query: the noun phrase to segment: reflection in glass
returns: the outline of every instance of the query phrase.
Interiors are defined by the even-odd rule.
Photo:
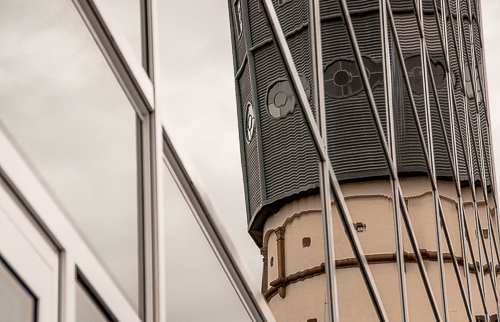
[[[224,225],[250,270],[256,282],[261,279],[262,260],[258,250],[247,231],[246,210],[242,175],[234,80],[234,75],[228,14],[229,7],[226,1],[214,1],[185,0],[181,1],[158,1],[159,26],[160,64],[160,74],[162,86],[158,91],[158,98],[179,139],[177,143],[182,144],[204,184],[208,195],[216,208]],[[253,139],[257,137],[255,131]]]
[[[163,185],[164,189],[164,208],[161,216],[165,216],[166,259],[167,321],[183,322],[202,321],[206,322],[233,321],[249,321],[250,319],[220,265],[169,171],[164,165]]]
[[[76,291],[76,322],[108,322],[108,320],[100,310],[98,307],[81,286],[77,282]]]
[[[113,16],[114,20],[130,45],[137,59],[141,59],[142,55],[141,28],[141,0],[104,0]],[[101,8],[100,3],[103,1],[95,1],[95,3],[100,10]]]
[[[36,300],[33,296],[3,262],[0,258],[0,321],[19,322],[35,321],[36,307]]]
[[[78,227],[126,293],[134,306],[138,309],[138,230],[136,132],[136,115],[79,15],[70,1],[45,0],[0,1],[0,120],[0,125],[12,135],[42,177],[52,189]]]

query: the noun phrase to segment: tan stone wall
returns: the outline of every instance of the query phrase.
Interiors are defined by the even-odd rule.
[[[304,322],[316,318],[318,322],[326,320],[326,295],[321,207],[319,195],[299,199],[286,204],[275,214],[269,217],[264,226],[264,239],[262,251],[265,258],[263,274],[263,291],[278,322]],[[397,268],[394,255],[396,250],[394,217],[392,207],[392,197],[390,181],[376,181],[344,184],[342,188],[353,222],[359,222],[364,227],[357,234],[370,265],[379,292],[390,320],[395,321],[401,320],[400,295]],[[337,265],[336,274],[339,314],[342,321],[378,321],[335,207],[332,205],[334,228],[335,257]],[[435,253],[437,249],[433,197],[428,178],[401,178],[401,183],[413,227],[419,246],[423,250],[425,265],[439,308],[442,304],[439,269]],[[410,321],[434,321],[431,308],[415,261],[408,260],[405,264],[405,274]],[[439,182],[441,200],[455,255],[462,258],[455,188],[452,182]],[[450,321],[467,321],[452,263],[448,259],[445,263],[445,283]],[[463,188],[466,213],[471,237],[474,241],[475,222],[470,190]],[[475,275],[470,273],[474,308],[479,310],[481,306]],[[486,275],[488,307],[491,315],[496,309],[488,274]],[[483,228],[487,228],[486,208],[481,200],[478,208]],[[413,254],[405,228],[402,222],[404,251]],[[444,236],[441,232],[442,249],[444,253],[449,253]],[[459,267],[463,282],[463,265]],[[487,264],[482,251],[483,264]]]

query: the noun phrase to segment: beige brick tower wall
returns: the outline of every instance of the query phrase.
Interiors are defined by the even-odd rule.
[[[327,320],[322,220],[319,194],[295,200],[281,207],[279,211],[268,218],[265,224],[263,246],[261,250],[263,257],[262,290],[278,322],[322,322]],[[393,321],[401,320],[400,291],[395,252],[396,248],[395,231],[390,182],[381,180],[343,184],[342,189],[364,251],[389,318]],[[340,321],[378,321],[335,207],[333,206],[337,293]],[[438,306],[442,307],[439,270],[437,259],[436,226],[432,193],[428,178],[401,178],[402,186],[412,223]],[[404,223],[402,225],[405,260],[405,272],[408,308],[411,321],[433,321],[434,319],[415,259],[414,253],[407,238]],[[452,182],[439,181],[439,189],[448,227],[459,264],[461,277],[465,284],[456,193]],[[467,321],[466,315],[444,235],[440,233],[444,259],[445,284],[450,321]],[[475,255],[478,260],[474,213],[469,189],[463,189],[466,215]],[[473,307],[480,311],[482,307],[476,282],[474,268],[468,254]],[[487,289],[486,296],[490,314],[497,312],[489,277],[485,275]],[[482,224],[487,224],[486,211],[478,190],[478,206]]]

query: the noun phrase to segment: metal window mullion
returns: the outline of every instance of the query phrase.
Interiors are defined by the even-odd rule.
[[[103,16],[92,0],[72,0],[95,39],[110,67],[134,109],[140,124],[137,128],[138,171],[140,179],[138,193],[138,201],[140,205],[139,226],[140,271],[140,305],[139,314],[145,322],[156,321],[158,312],[157,308],[158,298],[157,290],[158,272],[157,240],[156,219],[157,215],[156,198],[156,187],[157,181],[156,166],[157,162],[156,157],[155,109],[154,86],[152,79],[148,78],[141,66],[134,65],[134,61],[128,61],[125,57],[126,52],[122,52],[118,44],[116,36],[111,33]],[[148,28],[152,32],[152,8],[142,16],[149,21]],[[148,54],[152,58],[152,50]],[[150,48],[152,48],[152,40],[150,43]],[[143,0],[150,2],[154,0]]]
[[[393,86],[391,66],[390,51],[389,28],[387,22],[387,4],[385,0],[379,0],[381,36],[384,78],[384,90],[385,98],[388,140],[392,158],[392,163],[397,167],[397,162],[395,128],[395,112],[392,98],[393,92]],[[391,187],[395,240],[396,260],[398,275],[399,288],[400,292],[401,320],[404,322],[408,322],[409,318],[407,292],[403,235],[401,221],[401,209],[399,203],[399,196],[397,186],[399,179],[396,171],[396,176],[391,178]]]
[[[154,64],[153,31],[153,0],[140,0],[141,12],[141,38],[142,60],[142,65],[152,82],[154,83],[155,74],[154,71]]]
[[[218,219],[215,212],[203,196],[204,195],[187,171],[182,162],[170,138],[165,129],[163,130],[163,161],[170,170],[202,231],[205,236],[234,290],[245,309],[253,321],[262,322],[270,322],[275,321],[273,316],[269,308],[261,294],[257,294],[249,282],[250,279],[247,273],[244,271],[236,250],[232,244],[230,239],[222,224]]]
[[[146,115],[154,110],[154,95],[153,84],[144,72],[140,65],[136,66],[133,61],[127,61],[124,55],[121,51],[114,36],[112,35],[98,9],[92,0],[72,0],[75,6],[82,17],[97,43],[110,67],[135,110],[139,118],[143,119],[143,115]]]
[[[325,161],[328,167],[329,179],[335,201],[339,214],[355,256],[359,264],[360,270],[378,317],[382,321],[387,321],[388,319],[382,302],[365,256],[355,230],[353,226],[351,217],[337,179],[330,163],[324,142],[317,125],[296,69],[287,43],[271,0],[260,0],[263,10],[267,22],[278,52],[285,66],[285,71],[290,81],[293,93],[298,99],[300,107],[305,117],[307,125],[318,153],[320,160]]]
[[[159,270],[158,254],[159,239],[157,221],[158,216],[157,195],[158,178],[157,169],[157,135],[156,130],[158,125],[156,113],[146,116],[139,129],[141,141],[140,145],[141,163],[141,183],[142,187],[141,196],[142,217],[141,224],[141,241],[142,259],[143,284],[142,297],[143,305],[141,316],[145,322],[156,321],[159,314],[159,290],[158,286],[160,281]]]
[[[427,170],[429,174],[432,189],[437,189],[437,185],[434,168],[432,165],[431,158],[427,149],[427,144],[424,136],[422,127],[420,123],[418,112],[415,101],[412,91],[411,85],[404,60],[404,57],[402,51],[402,47],[400,43],[394,18],[390,4],[389,0],[385,0],[387,1],[389,16],[391,22],[391,26],[396,45],[397,53],[399,57],[400,66],[402,70],[404,80],[408,95],[415,124],[418,134],[419,141],[421,146]]]
[[[325,263],[328,321],[333,322],[340,321],[339,317],[336,276],[334,242],[333,219],[331,208],[331,192],[329,180],[328,164],[326,160],[318,160],[320,183],[320,194],[322,209],[323,233]],[[309,0],[309,20],[313,68],[313,87],[315,92],[314,99],[318,127],[326,150],[328,146],[327,143],[326,111],[324,99],[324,83],[322,63],[323,62],[322,51],[320,9],[319,0]]]

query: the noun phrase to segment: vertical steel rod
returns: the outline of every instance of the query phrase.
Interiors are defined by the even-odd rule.
[[[385,0],[379,0],[379,4],[381,35],[382,52],[384,79],[384,89],[387,120],[387,133],[393,165],[397,165],[395,128],[395,115],[392,97],[393,97],[392,66],[390,56],[390,49],[389,28],[387,22],[387,4]],[[405,322],[409,321],[405,270],[404,253],[404,247],[400,213],[399,196],[397,188],[397,183],[399,179],[396,172],[396,176],[391,178],[391,185],[394,228],[395,236],[396,262],[397,266],[400,295],[401,316],[401,320]]]
[[[331,193],[329,179],[328,165],[325,160],[319,161],[320,194],[322,209],[325,267],[327,296],[327,301],[328,321],[333,322],[340,321],[338,309],[337,290],[334,243],[333,218],[331,208]],[[323,62],[322,53],[321,28],[320,11],[319,0],[309,0],[310,31],[313,68],[313,87],[315,91],[314,100],[317,113],[317,122],[321,136],[326,150],[327,147],[326,122],[326,115],[324,97],[324,83],[322,63]]]
[[[428,60],[428,52],[426,44],[424,18],[423,11],[422,0],[418,0],[415,4],[418,4],[414,11],[419,13],[416,18],[418,19],[417,24],[421,30],[420,47],[420,53],[422,73],[424,104],[424,112],[426,120],[427,144],[427,152],[429,156],[431,169],[433,171],[428,174],[435,177],[436,171],[433,138],[433,131],[430,104],[428,83],[429,75],[433,77],[432,72],[432,68],[427,64]],[[440,218],[439,213],[441,209],[440,206],[439,194],[436,186],[432,188],[436,242],[438,265],[439,270],[440,286],[442,304],[443,316],[444,321],[448,321],[449,319],[448,315],[446,285],[441,237],[441,228],[443,224]]]

